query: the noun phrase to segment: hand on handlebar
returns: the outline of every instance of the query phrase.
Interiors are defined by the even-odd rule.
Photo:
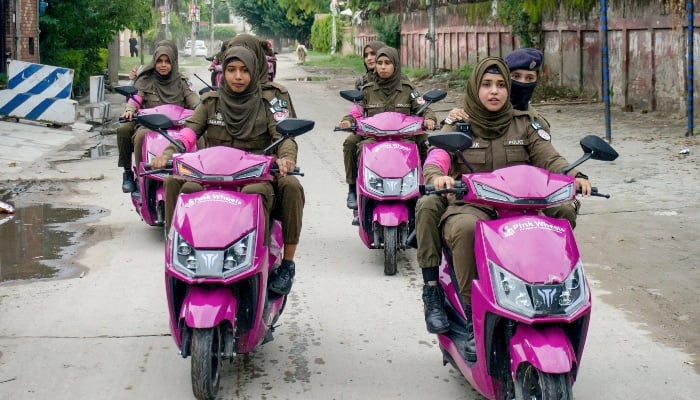
[[[424,125],[427,130],[434,130],[437,122],[431,119],[427,119],[425,120],[424,121]]]
[[[130,121],[133,119],[134,113],[131,111],[125,111],[121,116],[120,118],[126,120]]]
[[[454,188],[455,184],[455,180],[452,177],[448,176],[439,176],[433,179],[433,185],[436,191],[437,190],[446,189],[450,189]]]
[[[165,155],[161,155],[156,157],[152,159],[150,163],[151,169],[161,169],[166,168],[167,164],[170,159],[171,158]]]
[[[280,176],[284,176],[288,174],[289,173],[294,171],[296,167],[296,163],[292,160],[287,158],[280,158],[276,160],[276,162],[279,168],[279,172]]]
[[[347,120],[344,120],[339,123],[339,127],[342,129],[346,129],[351,127],[352,125],[352,123],[351,122]]]
[[[577,192],[581,194],[582,196],[586,197],[591,195],[592,191],[592,186],[589,180],[584,178],[576,178],[576,184],[575,182]]]

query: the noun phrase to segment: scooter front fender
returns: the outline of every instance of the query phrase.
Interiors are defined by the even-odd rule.
[[[210,328],[218,325],[221,321],[226,320],[233,322],[236,316],[237,304],[237,300],[232,294],[230,288],[224,286],[220,287],[214,287],[194,286],[190,290],[183,301],[180,316],[180,320],[184,320],[186,325],[191,328]]]
[[[382,226],[398,226],[402,223],[408,223],[408,209],[404,203],[398,202],[391,202],[389,203],[378,203],[373,210],[373,220]]]
[[[571,371],[573,366],[576,362],[576,356],[570,341],[561,327],[555,326],[532,326],[524,324],[519,324],[510,342],[511,372],[515,379],[520,364],[527,362],[542,372],[556,374],[565,373]]]

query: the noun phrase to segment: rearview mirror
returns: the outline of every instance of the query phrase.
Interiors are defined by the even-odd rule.
[[[171,128],[173,124],[172,120],[168,117],[162,114],[150,114],[146,115],[142,115],[138,116],[137,121],[140,124],[152,130],[165,130]]]
[[[472,146],[473,140],[471,136],[462,132],[449,132],[445,133],[439,133],[428,135],[428,143],[433,146],[440,148],[451,153],[457,153]]]
[[[363,95],[361,91],[353,89],[354,90],[346,90],[340,91],[340,96],[345,99],[349,101],[355,102],[363,100]]]
[[[118,93],[127,97],[130,97],[138,93],[138,91],[135,87],[131,86],[117,86],[119,87],[115,87],[115,91]]]
[[[427,92],[422,96],[424,100],[433,103],[441,100],[445,98],[447,94],[447,92],[443,90],[440,90],[434,89]]]
[[[293,118],[288,118],[283,120],[276,125],[276,129],[281,135],[295,137],[310,131],[314,128],[315,122],[310,120],[301,119]]]
[[[589,135],[581,139],[580,144],[584,152],[584,153],[591,154],[590,158],[602,161],[614,161],[619,155],[611,146],[600,137],[593,135]]]

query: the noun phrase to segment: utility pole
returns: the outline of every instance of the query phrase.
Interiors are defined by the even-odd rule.
[[[169,34],[169,0],[164,0],[164,22],[165,28],[164,32],[165,36],[165,39],[168,40],[170,35]]]
[[[336,17],[338,13],[338,5],[337,0],[331,0],[330,8],[332,15],[332,25],[331,50],[330,54],[332,55],[335,54],[336,50],[337,35],[336,30],[337,30],[336,25]]]
[[[212,55],[216,53],[214,47],[214,28],[215,6],[215,0],[210,0],[211,2],[211,7],[210,28],[210,45],[209,47]]]
[[[429,75],[432,76],[435,74],[435,39],[435,4],[433,0],[426,0],[426,5],[428,8],[429,25],[428,32],[425,39],[429,41],[429,56],[428,63]]]
[[[191,21],[191,43],[190,52],[192,57],[195,57],[196,43],[197,26],[198,18],[197,5],[196,0],[192,0],[192,2],[190,6],[189,13]]]

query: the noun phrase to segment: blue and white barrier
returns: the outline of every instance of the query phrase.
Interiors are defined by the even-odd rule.
[[[0,115],[52,123],[57,124],[73,124],[77,118],[77,102],[70,99],[74,73],[73,69],[24,62],[14,60],[10,62],[8,73],[8,89],[0,91]]]

